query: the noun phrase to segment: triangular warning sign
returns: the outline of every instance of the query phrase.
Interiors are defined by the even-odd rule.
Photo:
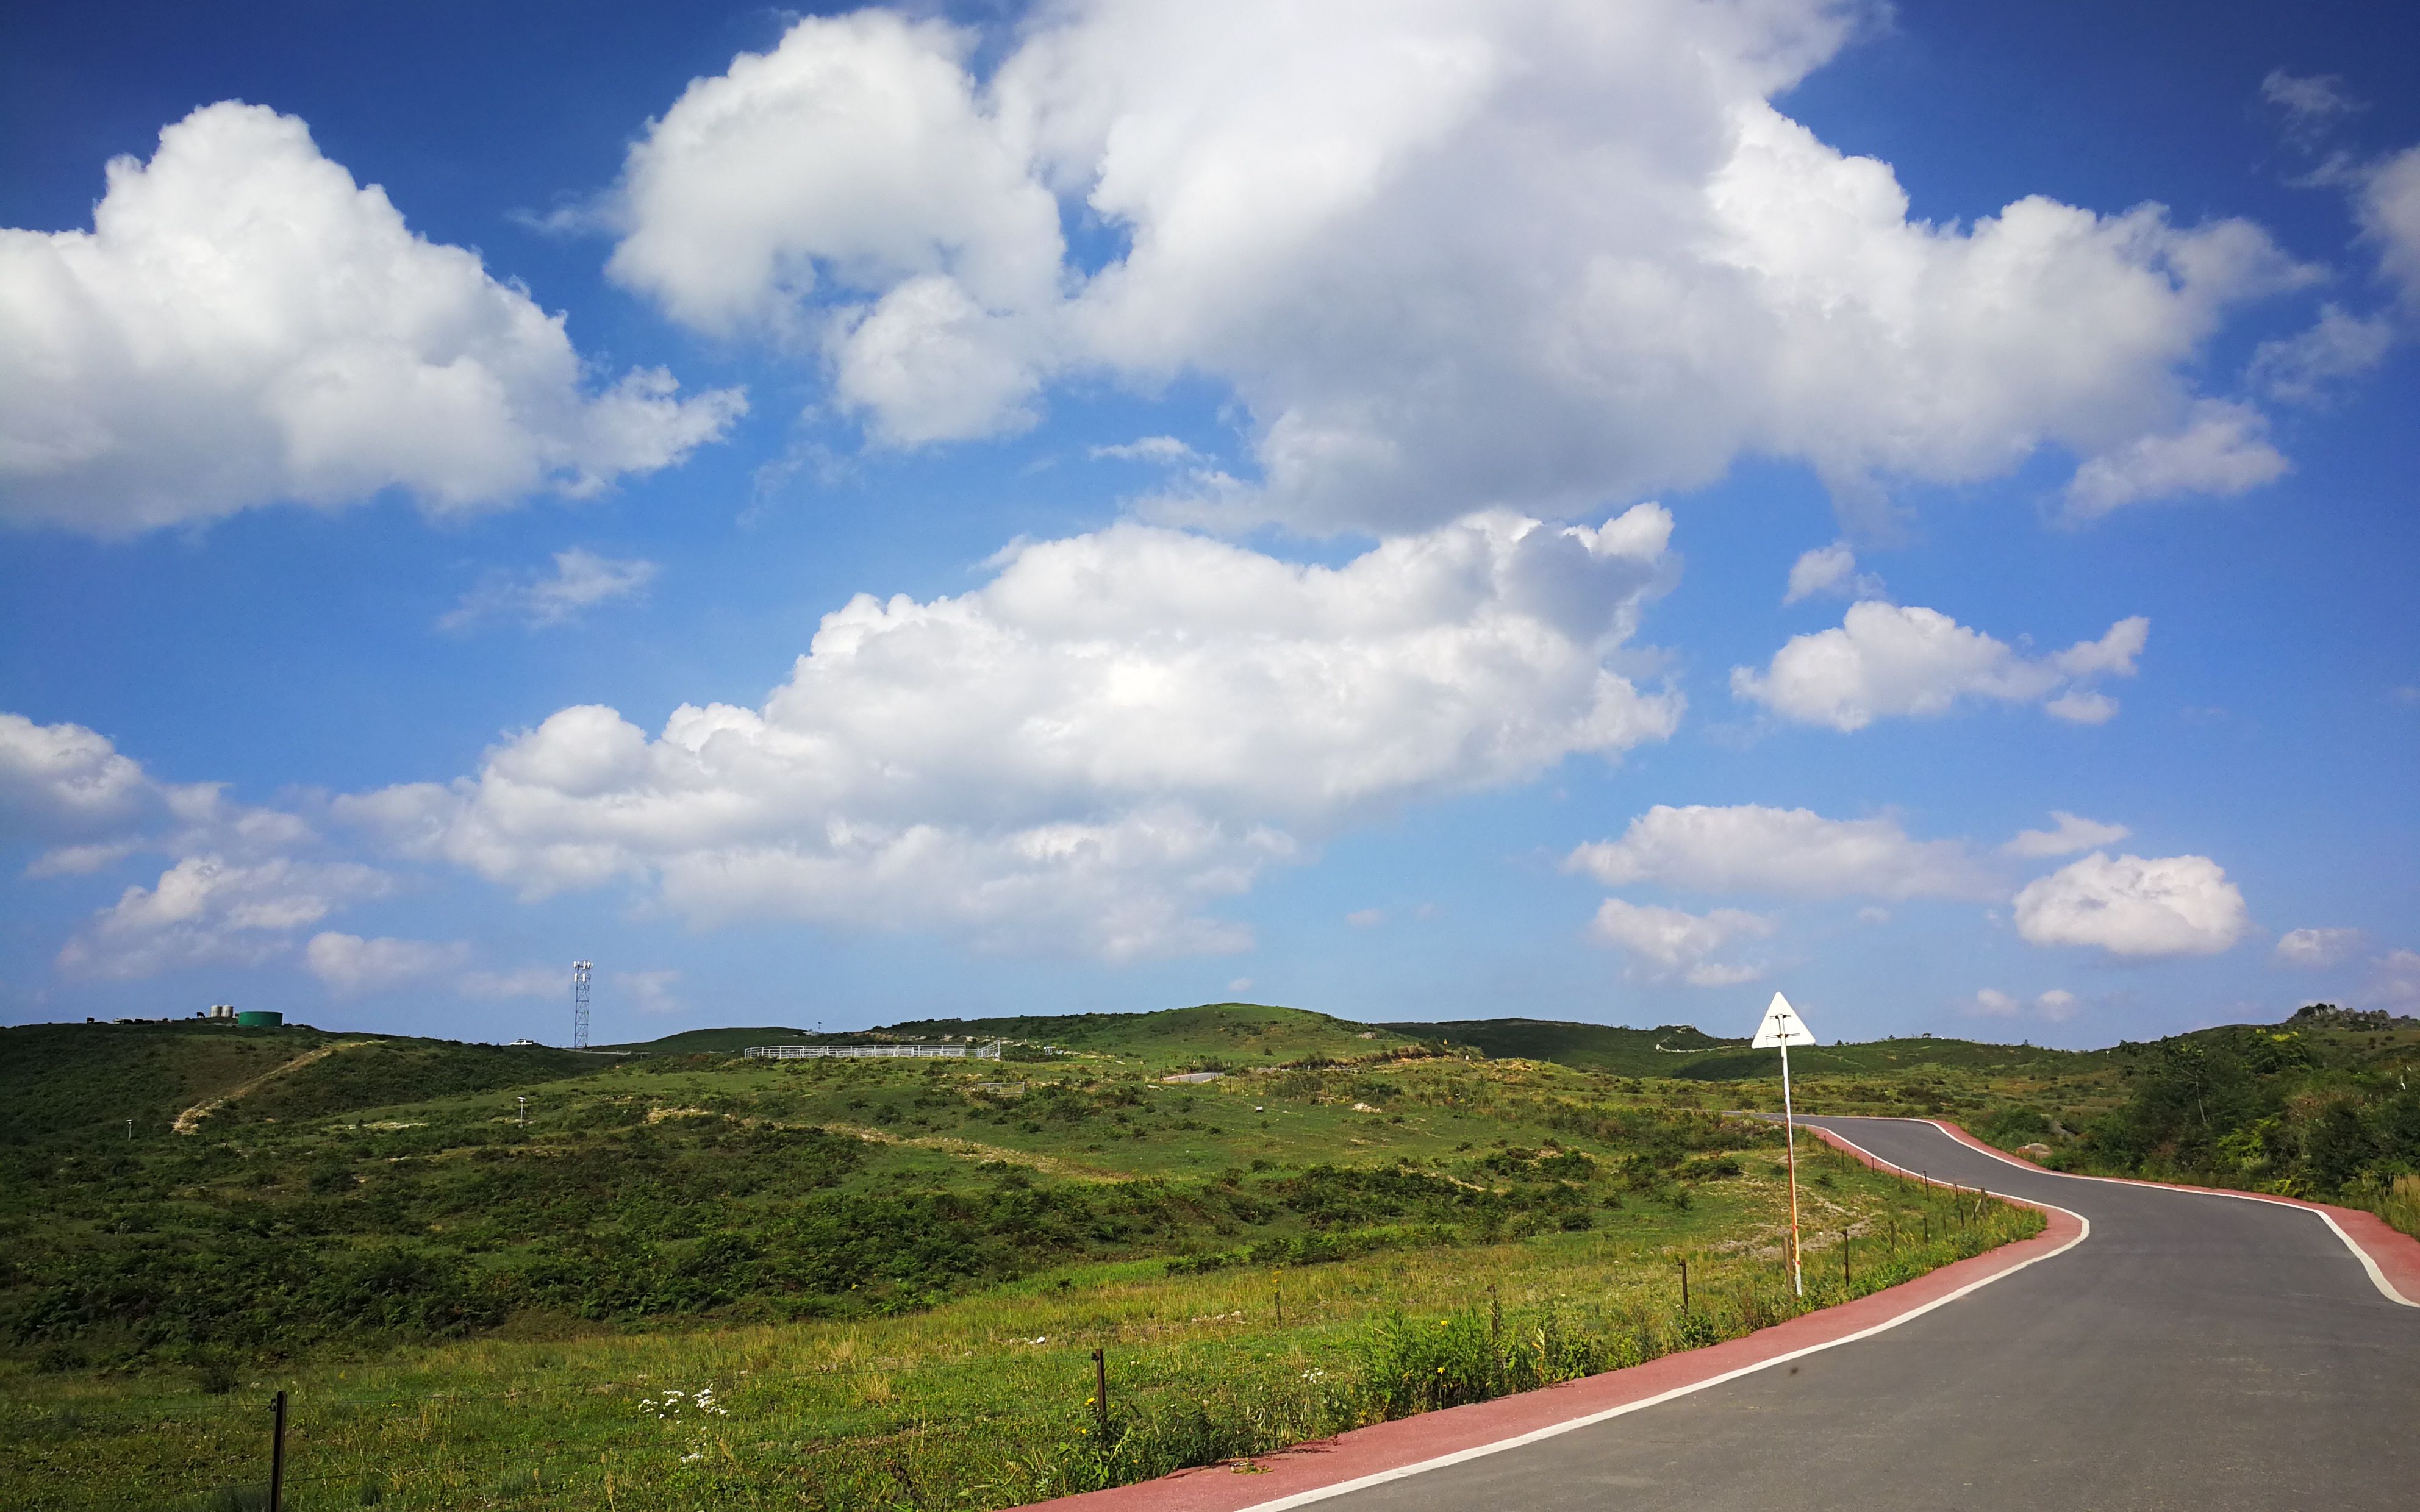
[[[1782,995],[1776,991],[1752,1042],[1754,1048],[1772,1048],[1786,1045],[1812,1045],[1818,1042]]]

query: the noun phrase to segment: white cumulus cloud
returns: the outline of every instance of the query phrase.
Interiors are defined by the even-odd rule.
[[[2172,432],[2145,434],[2083,463],[2065,490],[2065,514],[2071,522],[2086,522],[2130,505],[2164,501],[2185,495],[2235,496],[2275,480],[2288,471],[2289,463],[2267,440],[2268,420],[2257,410],[2233,401],[2197,401],[2185,425]]]
[[[0,712],[0,812],[18,832],[56,833],[111,827],[136,817],[157,793],[138,762],[120,754],[110,740],[88,728],[70,723],[42,725],[17,714]]]
[[[2099,640],[2083,642],[2051,657],[2034,658],[1932,609],[1868,600],[1850,606],[1839,627],[1793,638],[1776,652],[1766,671],[1734,667],[1730,684],[1735,697],[1758,703],[1787,719],[1854,733],[1880,717],[1940,716],[1966,700],[2023,702],[2042,701],[2046,710],[2060,717],[2098,723],[2115,710],[2114,701],[2077,686],[2075,680],[2103,675],[2130,676],[2148,636],[2149,620],[2139,617],[2119,621]]]
[[[1893,899],[1933,897],[1995,899],[2007,892],[1959,841],[1915,841],[1892,819],[1832,820],[1803,809],[1657,805],[1632,821],[1621,839],[1580,845],[1566,858],[1566,869],[1583,872],[1612,887],[1646,881],[1697,893],[1738,893],[1816,898],[1865,895]]]
[[[2042,858],[2074,854],[2112,844],[2128,838],[2132,832],[2126,825],[2098,823],[2063,810],[2052,810],[2055,826],[2047,830],[2023,830],[2001,849],[2008,855],[2028,858]]]
[[[2316,968],[2337,964],[2357,951],[2363,942],[2363,931],[2346,927],[2305,927],[2292,930],[2280,936],[2273,951],[2273,961],[2281,965]]]
[[[1630,974],[1652,981],[1678,978],[1693,986],[1713,987],[1734,986],[1758,980],[1764,972],[1761,966],[1709,959],[1741,938],[1770,936],[1775,926],[1767,917],[1734,909],[1718,909],[1700,916],[1674,908],[1635,904],[1621,899],[1606,899],[1592,921],[1590,933],[1595,940],[1624,951]]]
[[[0,519],[114,538],[286,501],[333,508],[401,488],[439,514],[494,507],[541,490],[589,493],[621,474],[659,470],[719,436],[745,405],[736,390],[684,400],[662,370],[634,370],[602,392],[591,391],[560,317],[548,316],[519,286],[491,278],[474,253],[417,237],[383,193],[321,156],[302,120],[232,101],[204,107],[163,130],[151,161],[114,160],[91,231],[0,230]]]
[[[1839,541],[1804,552],[1792,566],[1783,603],[1787,606],[1822,594],[1869,599],[1883,597],[1883,581],[1874,575],[1858,573],[1854,550],[1846,541]]]
[[[2107,215],[2030,195],[1969,224],[1916,221],[1889,165],[1826,146],[1771,102],[1837,54],[1869,10],[1835,0],[1707,5],[1682,0],[1443,0],[1414,6],[1077,0],[1045,8],[988,51],[969,31],[881,10],[799,20],[775,48],[692,84],[631,146],[619,189],[613,275],[706,332],[757,330],[825,365],[835,397],[886,444],[993,435],[1032,423],[1052,384],[1109,378],[1146,389],[1182,373],[1224,382],[1248,412],[1258,478],[1218,478],[1158,507],[1232,525],[1272,518],[1311,530],[1429,528],[1483,500],[1548,514],[1710,481],[1745,453],[1804,460],[1854,502],[1898,479],[1962,482],[2002,474],[2044,445],[2102,458],[2188,424],[2195,396],[2188,373],[2235,303],[2311,277],[2243,221],[2180,226],[2156,204]],[[1097,226],[1110,246],[1070,253],[1062,223]]]
[[[2013,907],[2020,936],[2036,946],[2090,946],[2114,956],[2138,958],[2215,954],[2232,947],[2252,927],[2244,901],[2220,866],[2207,856],[2190,856],[2148,859],[2131,855],[2110,856],[2098,851],[2020,889]]]
[[[180,966],[221,962],[257,964],[290,950],[294,933],[353,903],[383,895],[392,888],[392,879],[370,867],[351,862],[309,863],[279,857],[247,865],[209,855],[184,857],[162,874],[152,887],[131,887],[62,948],[56,963],[69,975],[133,980]]]
[[[69,722],[45,726],[14,713],[0,713],[0,822],[14,836],[69,841],[41,854],[27,869],[35,876],[86,875],[142,850],[193,853],[210,850],[257,856],[291,848],[311,838],[310,826],[293,814],[226,799],[222,782],[174,783],[160,781],[97,731]]]
[[[1299,565],[1195,534],[1131,523],[1073,539],[1013,546],[987,584],[954,599],[859,598],[826,617],[808,652],[761,708],[681,706],[654,738],[607,707],[569,707],[490,751],[476,776],[340,799],[338,812],[380,829],[411,855],[448,859],[533,896],[634,878],[696,922],[765,915],[861,926],[932,928],[1000,949],[1074,949],[1109,958],[1241,949],[1249,935],[1205,910],[1345,824],[1415,797],[1524,781],[1575,753],[1610,756],[1669,734],[1681,712],[1678,695],[1643,690],[1612,668],[1648,600],[1668,580],[1668,513],[1640,504],[1601,527],[1554,527],[1499,513],[1388,541],[1339,567]]]

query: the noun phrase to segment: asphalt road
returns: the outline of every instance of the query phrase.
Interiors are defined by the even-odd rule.
[[[2084,1242],[1894,1329],[1592,1427],[1336,1498],[1321,1512],[1493,1512],[1497,1509],[2420,1509],[2420,1311],[2383,1297],[2356,1258],[2316,1214],[2226,1197],[2085,1180],[2014,1167],[1961,1145],[1930,1125],[1884,1119],[1814,1119],[1881,1157],[1939,1178],[2053,1203],[2086,1217],[2092,1229]]]

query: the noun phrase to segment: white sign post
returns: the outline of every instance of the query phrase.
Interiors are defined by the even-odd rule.
[[[1784,1096],[1791,1219],[1791,1265],[1794,1294],[1803,1297],[1803,1275],[1800,1259],[1799,1223],[1794,1158],[1794,1119],[1792,1111],[1787,1050],[1792,1044],[1811,1045],[1818,1042],[1782,995],[1776,991],[1753,1041],[1753,1048],[1780,1048]]]

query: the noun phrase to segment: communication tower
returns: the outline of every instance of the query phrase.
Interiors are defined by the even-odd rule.
[[[582,1049],[587,1048],[589,1030],[590,985],[593,964],[585,959],[572,963],[574,1019],[572,1048]]]

